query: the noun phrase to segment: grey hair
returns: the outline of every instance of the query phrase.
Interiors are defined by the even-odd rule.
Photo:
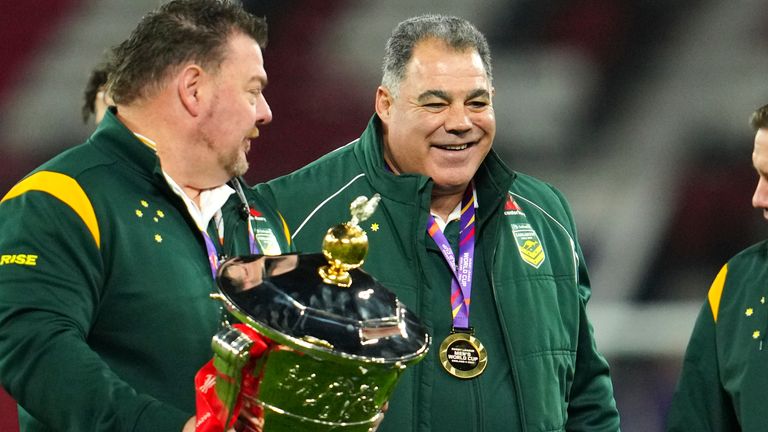
[[[426,14],[407,19],[396,26],[386,44],[382,68],[383,75],[381,85],[387,88],[394,97],[398,95],[399,86],[405,76],[406,66],[412,57],[414,47],[420,42],[427,39],[436,39],[442,41],[448,46],[457,51],[475,50],[481,58],[488,80],[492,82],[491,53],[485,36],[468,21],[460,17],[430,14]]]

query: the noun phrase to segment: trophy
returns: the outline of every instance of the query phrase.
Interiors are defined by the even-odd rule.
[[[218,270],[218,293],[214,295],[239,322],[218,333],[213,339],[215,383],[210,383],[221,406],[225,428],[232,427],[239,431],[333,431],[372,432],[382,419],[384,407],[404,369],[425,357],[430,344],[430,337],[419,319],[392,293],[361,269],[368,250],[367,236],[358,224],[373,213],[380,198],[376,195],[370,199],[359,197],[350,206],[352,217],[350,221],[331,227],[323,239],[322,254],[288,254],[273,256],[256,255],[237,257],[224,262]]]

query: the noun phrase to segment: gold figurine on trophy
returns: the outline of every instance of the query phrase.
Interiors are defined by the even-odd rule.
[[[317,270],[325,283],[332,284],[342,287],[351,287],[352,281],[348,271],[362,265],[368,252],[368,239],[365,231],[358,224],[369,218],[375,210],[380,200],[380,195],[376,194],[369,199],[364,196],[357,197],[350,205],[352,219],[348,222],[333,226],[327,232],[322,243],[322,251],[329,264]]]

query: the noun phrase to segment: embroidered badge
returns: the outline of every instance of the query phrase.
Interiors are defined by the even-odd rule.
[[[527,222],[520,224],[511,224],[513,235],[517,244],[520,255],[524,262],[538,269],[545,259],[545,254],[543,248],[536,232]]]
[[[271,229],[257,228],[255,232],[255,237],[261,251],[265,255],[279,255],[281,252],[279,244],[276,237]]]
[[[380,227],[378,223],[372,223],[370,227],[371,231],[376,232],[378,231]]]

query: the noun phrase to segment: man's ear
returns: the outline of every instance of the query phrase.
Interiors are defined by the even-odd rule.
[[[385,122],[389,120],[391,107],[394,102],[394,99],[389,89],[383,86],[379,86],[377,89],[375,99],[375,109],[378,116]]]
[[[200,91],[204,72],[198,65],[188,65],[178,74],[177,89],[180,101],[187,111],[193,116],[199,116],[201,109],[201,96]]]

